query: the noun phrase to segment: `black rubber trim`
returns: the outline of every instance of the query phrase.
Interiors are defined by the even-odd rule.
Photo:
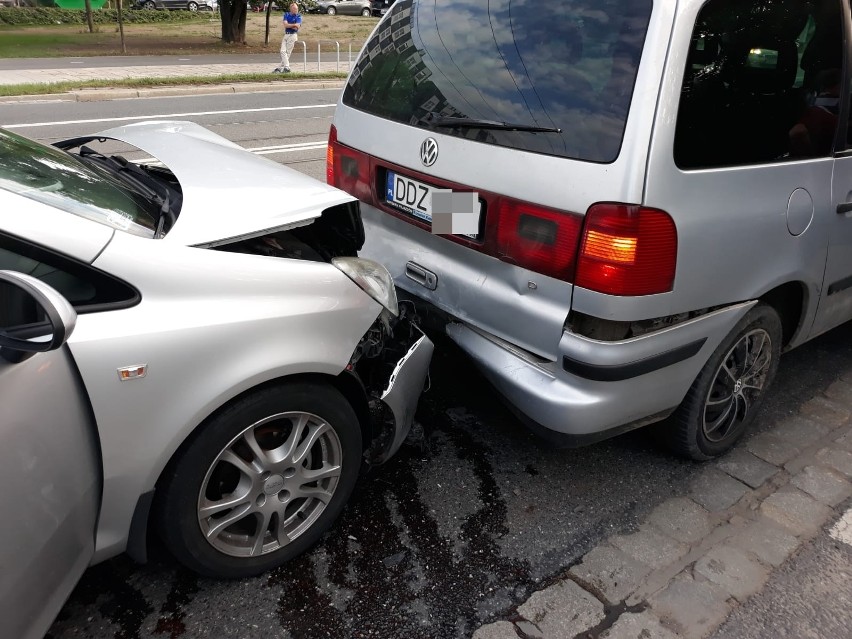
[[[126,550],[125,553],[138,563],[147,563],[147,535],[149,518],[154,498],[155,491],[151,490],[140,495],[132,517]]]
[[[852,276],[850,276],[830,284],[827,291],[827,295],[830,296],[845,290],[852,287]]]
[[[625,364],[613,365],[597,365],[575,360],[567,356],[563,356],[563,370],[583,378],[595,381],[620,381],[640,376],[683,361],[697,354],[703,346],[707,338],[702,338],[693,342],[650,357]]]

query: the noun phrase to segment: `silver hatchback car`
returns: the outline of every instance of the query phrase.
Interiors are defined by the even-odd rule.
[[[178,561],[206,576],[239,577],[258,574],[304,552],[330,528],[348,501],[363,467],[387,461],[406,439],[427,373],[433,346],[413,322],[409,304],[398,303],[391,276],[381,265],[356,255],[364,239],[356,200],[347,194],[272,161],[257,156],[191,122],[141,122],[47,147],[0,128],[0,479],[6,488],[0,502],[16,519],[0,528],[0,636],[20,638],[41,637],[86,565],[126,552],[138,561],[145,559],[147,531],[156,529]],[[118,149],[147,152],[161,162],[127,160]]]
[[[340,97],[329,138],[328,180],[362,200],[367,233],[364,253],[387,264],[398,285],[433,313],[531,427],[557,442],[585,444],[666,418],[662,431],[676,450],[701,460],[730,449],[754,416],[774,376],[781,354],[852,317],[852,136],[849,117],[850,19],[848,3],[837,0],[669,0],[567,0],[542,7],[531,0],[459,0],[439,7],[421,0],[397,0],[367,41]],[[433,215],[469,220],[463,233],[433,233]]]

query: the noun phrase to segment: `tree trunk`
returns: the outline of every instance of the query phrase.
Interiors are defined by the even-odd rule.
[[[89,33],[94,33],[94,28],[92,12],[91,4],[90,0],[85,0],[85,8],[88,26]]]
[[[247,6],[245,0],[220,0],[220,10],[222,29],[222,41],[228,43],[232,43],[245,44],[246,40],[245,34],[246,28]]]
[[[124,34],[123,27],[123,19],[122,10],[123,0],[117,0],[116,4],[117,12],[117,16],[119,28],[122,53],[126,55],[126,47]]]

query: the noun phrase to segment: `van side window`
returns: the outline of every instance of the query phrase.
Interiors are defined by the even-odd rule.
[[[674,160],[680,168],[690,169],[771,163],[831,155],[837,128],[843,51],[842,47],[841,4],[839,0],[816,0],[810,3],[791,0],[712,0],[701,9],[692,35],[682,87],[675,136]]]

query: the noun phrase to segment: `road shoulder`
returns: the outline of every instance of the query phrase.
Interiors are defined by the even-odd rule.
[[[473,639],[532,639],[581,636],[614,639],[639,637],[700,639],[719,630],[718,637],[738,636],[750,609],[767,611],[791,591],[783,582],[816,581],[811,573],[795,573],[825,569],[814,555],[815,544],[835,543],[838,561],[850,561],[852,550],[845,538],[852,540],[852,421],[852,375],[846,375],[802,406],[799,413],[783,420],[767,431],[751,438],[720,459],[709,463],[692,483],[687,496],[669,499],[656,508],[633,534],[612,536],[587,553],[579,562],[544,585],[505,619],[479,627]],[[832,566],[833,592],[822,592],[822,598],[848,593],[852,566]],[[773,636],[774,616],[763,614],[765,633],[754,632],[755,637]],[[847,607],[845,617],[833,622],[847,629],[852,622]],[[817,604],[803,597],[794,599],[802,610]]]

